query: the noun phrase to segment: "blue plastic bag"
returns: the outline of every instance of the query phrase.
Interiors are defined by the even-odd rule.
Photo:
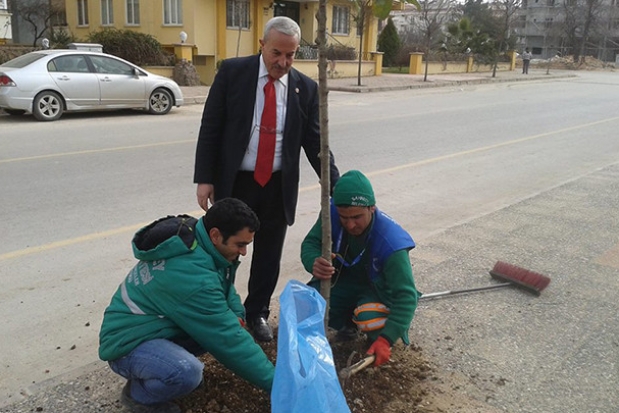
[[[324,325],[325,301],[316,289],[307,286],[296,280],[289,281],[280,297],[280,318],[279,323],[277,356],[274,379],[271,395],[272,413],[350,413],[338,379],[330,346],[326,338]]]

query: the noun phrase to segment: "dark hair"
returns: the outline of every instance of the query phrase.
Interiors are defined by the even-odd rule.
[[[248,228],[250,232],[257,232],[260,226],[260,221],[252,209],[243,202],[234,198],[225,198],[216,202],[208,210],[203,219],[204,225],[208,234],[212,228],[217,228],[223,236],[223,242],[225,243],[229,237],[234,235],[245,228]]]

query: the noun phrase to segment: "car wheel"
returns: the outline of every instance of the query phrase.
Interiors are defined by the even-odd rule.
[[[8,114],[14,116],[20,116],[24,114],[25,112],[24,110],[10,109],[2,109]]]
[[[40,121],[53,121],[59,119],[63,113],[63,101],[58,93],[51,91],[45,91],[40,93],[35,97],[34,101],[33,114],[36,119]]]
[[[155,89],[150,96],[148,109],[151,114],[162,115],[169,113],[173,105],[173,99],[171,93],[164,89]]]

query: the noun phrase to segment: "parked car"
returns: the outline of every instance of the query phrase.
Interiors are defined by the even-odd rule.
[[[78,50],[40,50],[23,55],[0,65],[0,108],[11,115],[33,114],[35,118],[41,121],[53,121],[59,119],[64,112],[102,110],[131,108],[142,109],[157,115],[167,114],[173,106],[179,107],[184,103],[182,93],[177,83],[170,79],[153,74],[120,58],[108,54]]]

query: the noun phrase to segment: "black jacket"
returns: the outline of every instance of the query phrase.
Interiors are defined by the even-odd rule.
[[[253,125],[253,115],[260,60],[260,54],[247,57],[235,58],[223,61],[212,85],[205,105],[197,145],[194,178],[194,183],[208,183],[214,185],[216,200],[231,196],[235,177],[239,169],[249,142]],[[294,223],[296,207],[298,198],[300,149],[303,148],[307,158],[320,178],[320,159],[319,100],[317,83],[305,75],[292,68],[289,73],[286,120],[283,135],[282,162],[281,166],[284,209],[288,226]],[[331,190],[340,176],[331,153],[330,160]]]

